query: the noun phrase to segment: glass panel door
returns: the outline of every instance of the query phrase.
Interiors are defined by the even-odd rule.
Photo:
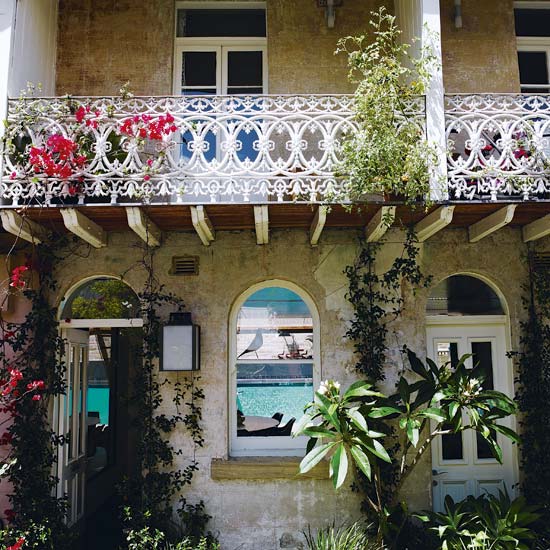
[[[64,445],[60,445],[58,463],[58,474],[59,480],[58,497],[68,496],[67,524],[74,525],[84,514],[84,504],[86,473],[86,446],[87,430],[85,413],[86,407],[88,351],[88,330],[66,330],[66,393],[58,398],[58,434],[65,437]]]

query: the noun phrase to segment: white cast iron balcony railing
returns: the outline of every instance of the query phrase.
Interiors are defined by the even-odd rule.
[[[18,99],[9,101],[8,127],[0,194],[6,204],[37,204],[162,202],[173,203],[284,201],[320,202],[345,197],[346,179],[338,176],[339,146],[345,133],[354,132],[353,96],[345,95],[327,96],[310,95],[306,96],[203,96],[119,98],[115,97]],[[419,127],[424,128],[425,114],[424,97],[411,101],[408,114],[418,120]]]
[[[445,101],[446,111],[445,116],[446,124],[448,180],[449,199],[454,200],[533,200],[550,198],[550,95],[520,94],[489,94],[461,95],[447,95]]]

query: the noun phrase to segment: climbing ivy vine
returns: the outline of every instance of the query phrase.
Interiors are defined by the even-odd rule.
[[[529,279],[524,300],[524,306],[528,316],[521,324],[520,351],[510,354],[515,358],[519,385],[516,398],[521,412],[520,420],[522,435],[521,457],[522,469],[524,474],[523,491],[529,501],[541,505],[546,514],[543,529],[547,542],[550,543],[550,529],[547,522],[550,517],[550,455],[548,451],[550,445],[550,268],[535,266],[535,255],[532,248],[528,252]]]

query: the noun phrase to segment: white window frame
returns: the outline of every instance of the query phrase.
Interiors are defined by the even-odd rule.
[[[313,300],[305,290],[289,281],[277,279],[271,279],[251,286],[239,296],[232,308],[229,321],[228,380],[228,407],[229,417],[228,421],[229,437],[229,455],[233,457],[248,456],[303,456],[307,444],[308,438],[304,436],[294,438],[287,436],[257,437],[237,437],[237,406],[236,402],[237,394],[237,328],[239,312],[244,304],[254,293],[265,288],[278,287],[287,289],[295,293],[302,299],[309,309],[313,323],[313,350],[312,369],[313,387],[312,394],[319,386],[322,374],[320,359],[320,321],[317,308]],[[304,363],[302,360],[285,360],[284,363]]]
[[[550,37],[538,37],[516,36],[517,52],[545,52],[547,61],[547,72],[549,81],[546,85],[542,84],[525,84],[520,82],[520,88],[529,90],[529,88],[538,89],[547,87],[550,93]],[[544,9],[550,10],[550,1],[545,0],[539,1],[527,1],[523,2],[517,1],[514,2],[514,10],[519,9],[535,9],[539,10]]]
[[[216,1],[212,2],[190,1],[178,1],[176,5],[174,28],[174,56],[173,79],[173,94],[181,96],[181,54],[185,51],[215,51],[217,55],[216,80],[216,95],[227,95],[227,51],[261,51],[263,68],[262,75],[262,96],[268,93],[267,37],[177,37],[177,13],[179,9],[261,9],[266,10],[266,2],[232,2]]]

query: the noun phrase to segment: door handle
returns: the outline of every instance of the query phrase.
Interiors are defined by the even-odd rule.
[[[432,469],[432,477],[434,477],[446,474],[449,473],[446,471],[439,471],[435,469]]]

